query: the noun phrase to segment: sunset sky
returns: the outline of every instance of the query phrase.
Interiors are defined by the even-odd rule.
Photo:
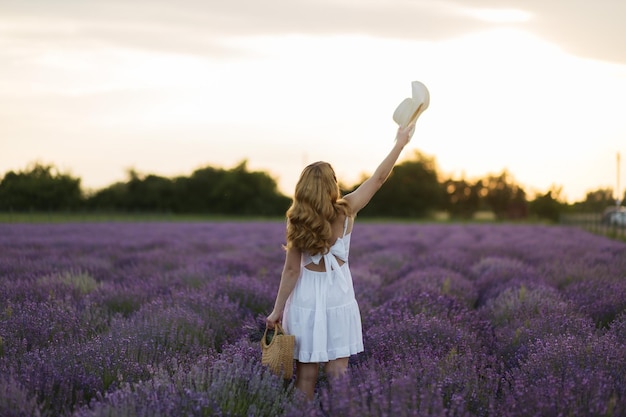
[[[391,117],[396,106],[410,94],[410,81],[419,79],[431,90],[430,108],[420,117],[412,142],[402,156],[410,158],[413,148],[435,158],[442,177],[475,179],[507,169],[531,197],[554,186],[563,186],[563,196],[570,202],[582,200],[588,190],[616,186],[616,153],[626,156],[626,2],[622,0],[528,0],[524,1],[490,0],[203,0],[106,0],[4,0],[0,2],[0,177],[10,170],[23,170],[36,161],[53,165],[82,179],[84,189],[98,189],[127,178],[127,169],[170,177],[187,174],[207,165],[230,168],[247,158],[249,169],[269,171],[285,194],[291,195],[299,173],[306,164],[319,160],[331,161],[342,183],[353,185],[363,173],[371,173],[392,146],[396,128]]]

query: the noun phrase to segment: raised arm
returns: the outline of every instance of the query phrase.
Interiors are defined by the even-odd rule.
[[[411,138],[415,125],[414,123],[406,127],[399,127],[396,136],[396,140],[392,149],[379,165],[371,177],[366,180],[354,191],[344,196],[344,198],[349,204],[355,215],[366,206],[374,195],[386,181],[402,151]]]

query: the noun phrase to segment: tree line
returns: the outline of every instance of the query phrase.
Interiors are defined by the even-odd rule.
[[[283,216],[292,199],[281,193],[275,180],[265,171],[250,171],[245,160],[233,168],[227,169],[208,166],[195,170],[189,176],[165,177],[152,174],[142,175],[130,169],[127,180],[115,183],[94,192],[85,192],[81,186],[81,180],[50,165],[36,163],[19,172],[9,171],[0,179],[0,211],[18,212],[39,211],[63,211],[126,212],[255,216]],[[476,180],[441,178],[434,159],[416,151],[412,158],[397,165],[385,184],[359,216],[368,217],[409,218],[425,218],[436,212],[447,212],[453,219],[471,219],[479,212],[490,212],[498,219],[524,219],[529,217],[556,221],[563,212],[600,212],[614,203],[612,189],[600,189],[587,193],[584,201],[568,204],[561,199],[561,188],[553,187],[545,193],[529,198],[526,192],[506,170]],[[340,183],[343,192],[347,193],[357,188],[361,182],[348,186]]]

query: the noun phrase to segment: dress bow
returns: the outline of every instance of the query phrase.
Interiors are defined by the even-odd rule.
[[[347,252],[343,241],[338,240],[325,255],[320,254],[312,255],[311,259],[314,264],[319,265],[321,260],[324,259],[325,267],[328,277],[329,285],[332,285],[333,281],[333,271],[335,272],[339,280],[339,285],[344,292],[349,292],[349,286],[346,278],[338,262],[338,258],[344,262],[347,262]]]

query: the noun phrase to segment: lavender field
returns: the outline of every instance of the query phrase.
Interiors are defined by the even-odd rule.
[[[258,340],[264,317],[272,308],[283,262],[284,224],[280,222],[162,223],[121,223],[0,225],[0,416],[8,416],[449,416],[626,416],[626,244],[573,228],[533,225],[500,225],[356,224],[353,234],[350,262],[363,320],[365,352],[352,358],[346,378],[329,382],[322,373],[315,402],[306,402],[293,387],[261,367]]]

